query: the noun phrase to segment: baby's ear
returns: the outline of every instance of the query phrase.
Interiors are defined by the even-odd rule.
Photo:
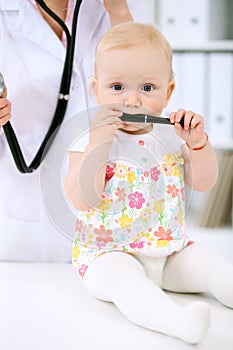
[[[98,97],[98,85],[96,76],[94,76],[93,79],[92,83],[92,87],[94,91],[96,98]]]
[[[167,92],[166,101],[165,107],[166,107],[168,103],[175,88],[175,82],[174,80],[170,80],[168,84]]]

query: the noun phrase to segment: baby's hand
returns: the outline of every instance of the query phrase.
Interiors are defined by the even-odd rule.
[[[123,123],[122,122],[120,118],[122,116],[122,112],[112,109],[111,108],[106,106],[102,106],[100,111],[94,116],[90,125],[90,132],[89,143],[93,145],[96,145],[105,144],[109,146],[112,142],[115,134],[115,131],[121,127]]]
[[[11,105],[10,101],[6,98],[7,93],[7,89],[5,85],[2,95],[2,97],[0,99],[0,126],[2,126],[6,124],[9,120],[11,117]]]
[[[172,112],[169,117],[171,122],[174,123],[174,126],[177,133],[188,145],[191,148],[196,148],[200,147],[205,144],[206,140],[206,135],[204,132],[204,120],[202,116],[192,111],[187,111],[183,109],[180,109],[176,112]],[[184,126],[182,127],[179,122],[183,117],[184,119]]]

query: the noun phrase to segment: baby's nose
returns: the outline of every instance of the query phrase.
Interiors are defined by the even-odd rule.
[[[125,99],[124,103],[126,107],[140,107],[142,105],[141,100],[137,92],[133,91],[129,91],[127,94],[127,95]]]

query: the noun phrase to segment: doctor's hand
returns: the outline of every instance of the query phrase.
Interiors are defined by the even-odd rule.
[[[7,89],[5,84],[5,86],[2,95],[0,99],[0,126],[2,126],[6,124],[9,120],[11,117],[11,105],[10,101],[6,98],[7,94]]]
[[[105,8],[109,14],[112,27],[113,26],[122,23],[130,21],[133,21],[133,19],[129,10],[126,0],[103,0],[103,1]]]

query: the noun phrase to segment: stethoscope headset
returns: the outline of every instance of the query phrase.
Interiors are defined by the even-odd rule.
[[[65,23],[45,4],[43,0],[35,0],[64,30],[67,40],[67,47],[65,61],[59,91],[57,104],[51,124],[34,158],[28,167],[25,161],[20,146],[13,128],[9,120],[3,127],[4,132],[12,154],[13,158],[18,169],[22,173],[31,173],[38,168],[45,157],[55,137],[64,118],[68,102],[72,72],[74,53],[77,24],[79,11],[82,0],[77,0],[74,11],[71,33],[71,35]]]

